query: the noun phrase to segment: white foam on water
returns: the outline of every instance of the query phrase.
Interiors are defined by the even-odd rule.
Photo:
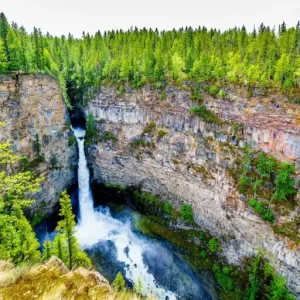
[[[175,294],[158,285],[153,275],[149,271],[143,260],[143,254],[150,246],[148,242],[139,237],[131,230],[130,223],[123,222],[112,217],[108,209],[101,208],[94,210],[93,205],[93,199],[90,184],[89,172],[84,151],[84,144],[85,130],[78,128],[73,129],[78,144],[79,152],[78,175],[79,199],[80,215],[78,224],[76,228],[76,235],[81,246],[85,248],[91,247],[101,241],[112,241],[116,247],[117,253],[117,259],[125,264],[125,277],[134,284],[141,280],[142,284],[142,293],[145,295],[152,295],[159,299],[165,300],[167,296],[169,300],[177,299]]]

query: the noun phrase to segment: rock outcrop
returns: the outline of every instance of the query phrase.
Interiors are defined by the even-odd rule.
[[[103,138],[101,142],[89,147],[89,162],[92,167],[94,180],[121,184],[125,186],[140,185],[146,190],[158,195],[178,206],[184,203],[192,204],[197,223],[219,237],[226,236],[227,240],[222,246],[224,254],[230,263],[239,263],[241,259],[261,251],[271,262],[275,269],[287,278],[290,290],[300,297],[300,248],[290,241],[277,237],[271,226],[258,217],[248,208],[244,198],[238,192],[235,184],[227,169],[234,161],[234,153],[248,142],[258,149],[270,152],[278,158],[299,163],[300,153],[300,138],[297,111],[285,108],[285,102],[280,106],[272,101],[267,101],[262,97],[257,97],[249,101],[244,97],[229,91],[227,100],[213,99],[207,95],[203,102],[218,114],[222,119],[235,122],[227,122],[221,125],[205,123],[197,117],[192,117],[188,109],[193,105],[189,92],[171,87],[167,89],[163,98],[157,90],[147,86],[139,90],[128,89],[121,97],[113,87],[102,87],[101,91],[89,104],[85,114],[92,113],[97,120],[99,129],[103,132],[107,131],[119,138],[117,142]],[[293,214],[299,213],[299,206]]]
[[[69,147],[68,140],[71,134],[68,112],[57,81],[47,76],[18,75],[14,78],[2,75],[0,79],[0,120],[4,123],[4,127],[0,128],[0,141],[12,141],[13,148],[18,155],[28,157],[23,160],[23,167],[20,165],[14,167],[20,169],[31,169],[45,179],[42,183],[40,192],[34,196],[37,201],[35,207],[41,209],[46,213],[50,212],[53,207],[57,202],[61,191],[67,187],[75,180],[76,176],[73,166],[77,166],[77,157],[76,146]]]
[[[67,300],[78,300],[83,299],[98,300],[102,299],[119,300],[138,300],[141,298],[128,291],[117,292],[112,289],[108,281],[99,273],[93,270],[88,270],[80,267],[74,270],[69,271],[63,262],[58,258],[53,256],[49,261],[41,265],[31,266],[15,267],[4,261],[0,261],[0,299],[5,300],[18,300],[22,299],[31,300],[52,300],[56,299]],[[151,300],[151,298],[146,299]]]

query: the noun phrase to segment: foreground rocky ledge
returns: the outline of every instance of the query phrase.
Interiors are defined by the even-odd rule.
[[[141,298],[127,291],[118,293],[113,291],[107,280],[98,272],[81,268],[69,271],[62,261],[56,257],[52,257],[47,263],[32,267],[28,266],[15,268],[9,263],[5,261],[0,261],[0,299],[5,300],[18,300],[25,299],[29,300],[34,299],[43,300],[58,299],[63,300],[88,299],[95,300],[102,299],[137,300]]]

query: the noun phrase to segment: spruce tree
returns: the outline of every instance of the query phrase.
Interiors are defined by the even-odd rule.
[[[79,244],[75,236],[75,216],[72,211],[71,201],[67,191],[63,191],[59,200],[60,204],[60,211],[59,215],[63,218],[58,223],[57,229],[61,235],[61,237],[59,236],[54,244],[54,250],[58,255],[66,264],[70,269],[76,266],[88,267],[92,265],[90,260],[84,251],[80,250]]]
[[[75,216],[72,212],[72,208],[70,198],[66,191],[63,191],[60,198],[59,203],[60,201],[60,211],[59,216],[62,217],[62,220],[58,222],[58,225],[57,230],[63,235],[65,240],[67,244],[67,251],[68,263],[67,263],[69,268],[72,269],[77,251],[78,249],[77,241],[75,235]]]
[[[44,242],[43,247],[44,245],[43,256],[43,260],[46,261],[50,259],[52,255],[52,244],[50,240],[48,239],[47,238]]]
[[[126,287],[125,286],[125,280],[121,272],[118,272],[116,277],[112,284],[115,290],[121,292],[119,291],[124,291]]]
[[[0,73],[2,73],[6,71],[7,69],[7,59],[4,47],[4,45],[3,41],[0,37]]]

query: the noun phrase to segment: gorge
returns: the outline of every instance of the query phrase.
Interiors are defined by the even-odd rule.
[[[247,257],[261,253],[277,271],[287,279],[289,290],[299,297],[300,252],[297,243],[275,232],[271,224],[261,219],[247,204],[247,199],[238,191],[234,176],[229,171],[247,142],[255,149],[267,151],[278,159],[294,162],[298,175],[300,154],[298,113],[297,106],[282,100],[284,96],[276,94],[267,97],[258,93],[248,100],[243,89],[227,86],[227,99],[216,99],[206,92],[203,103],[226,122],[220,124],[210,123],[190,114],[190,109],[194,104],[188,83],[184,89],[171,85],[167,86],[162,100],[162,90],[149,85],[134,90],[127,85],[121,94],[117,87],[103,85],[86,106],[76,113],[84,119],[93,116],[98,135],[90,137],[86,148],[87,160],[93,182],[114,187],[122,186],[139,188],[144,192],[159,196],[164,203],[169,202],[177,211],[185,203],[192,207],[196,224],[219,239],[222,250],[220,254],[229,264],[238,265]],[[61,191],[77,181],[78,152],[75,144],[69,143],[72,136],[69,115],[57,82],[48,76],[19,75],[17,79],[8,76],[2,77],[0,88],[1,119],[6,125],[1,129],[1,140],[13,140],[13,147],[18,154],[28,156],[32,168],[39,174],[45,177],[40,190],[35,196],[36,202],[32,213],[42,212],[47,215],[53,212]],[[78,130],[75,134],[79,143],[79,166],[84,170],[79,172],[79,199],[85,199],[81,204],[81,221],[78,225],[78,239],[84,245],[94,245],[98,239],[113,239],[115,243],[128,243],[128,235],[134,242],[136,238],[128,226],[112,217],[107,210],[93,211],[88,179],[88,171],[85,167],[83,143]],[[295,207],[279,214],[278,223],[288,222],[299,214],[298,193]],[[147,273],[145,269],[133,272],[135,261],[129,263],[123,252],[124,264],[132,264],[128,271],[128,277],[136,279]],[[99,235],[88,236],[89,226],[95,227],[94,222],[99,222]],[[38,134],[41,145],[40,153],[32,152],[32,146]],[[124,235],[119,233],[109,237],[109,230],[124,226]],[[190,226],[179,222],[173,229],[185,229]],[[43,155],[44,160],[37,160],[37,155]],[[153,280],[148,278],[151,287]],[[80,181],[85,185],[80,188]]]

